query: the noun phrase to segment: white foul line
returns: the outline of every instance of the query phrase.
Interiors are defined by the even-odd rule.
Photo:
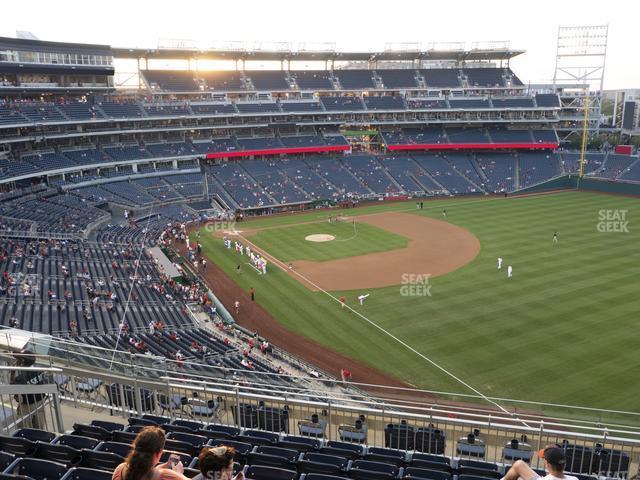
[[[490,399],[484,394],[455,375],[425,355],[415,349],[359,312],[348,305],[343,305],[359,317],[385,334],[410,351],[455,380],[456,381],[499,409],[522,423],[525,427],[529,427],[525,421],[520,419],[514,414],[510,412],[496,402]],[[263,255],[271,258],[277,266],[286,272],[293,273],[301,278],[306,282],[338,303],[341,304],[340,300],[297,271],[290,269],[280,260],[265,252],[239,233],[238,236],[251,245],[256,250],[261,251]]]

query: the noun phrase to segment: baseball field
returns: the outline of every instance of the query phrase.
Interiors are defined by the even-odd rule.
[[[266,276],[251,267],[246,258],[224,247],[220,232],[200,230],[204,252],[220,271],[214,281],[224,274],[242,294],[241,301],[246,306],[246,292],[253,286],[259,308],[294,337],[318,344],[329,370],[335,358],[352,358],[356,366],[350,365],[355,381],[370,381],[357,365],[369,367],[412,386],[439,391],[471,393],[459,380],[489,396],[609,409],[638,411],[636,379],[640,373],[637,332],[640,315],[640,222],[640,199],[578,192],[514,198],[468,198],[426,201],[423,209],[416,209],[415,202],[384,203],[348,210],[319,211],[245,221],[236,225],[238,235],[230,237],[263,252],[269,262]],[[254,310],[242,307],[237,322],[257,329],[274,344],[296,351],[292,338],[270,336],[273,325],[251,317]],[[311,242],[308,235],[321,235],[329,241]],[[221,293],[222,300],[227,304],[235,293]],[[456,379],[434,366],[433,362],[454,375]],[[369,294],[361,306],[357,296]],[[497,267],[498,256],[503,259],[502,270]],[[340,307],[340,296],[350,308]],[[340,217],[329,224],[328,215]],[[554,232],[558,232],[558,243],[552,242]],[[506,277],[509,264],[514,276]]]

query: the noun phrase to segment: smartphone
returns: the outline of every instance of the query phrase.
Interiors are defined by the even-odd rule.
[[[180,458],[179,456],[175,454],[171,454],[168,458],[167,462],[171,467],[172,468],[179,463],[181,459]]]

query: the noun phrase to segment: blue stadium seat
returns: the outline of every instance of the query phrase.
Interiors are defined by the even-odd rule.
[[[16,457],[14,454],[7,452],[0,451],[0,471],[4,471],[15,459]]]
[[[328,441],[325,445],[320,448],[320,453],[331,455],[341,456],[350,459],[363,458],[365,450],[364,446],[347,442],[332,441]]]
[[[385,448],[375,447],[369,447],[365,456],[365,460],[392,463],[398,466],[404,465],[406,458],[406,451],[402,450],[398,450]]]
[[[245,470],[244,474],[246,479],[265,480],[295,480],[297,476],[297,472],[294,470],[287,470],[279,468],[257,465],[252,465]]]
[[[36,445],[37,449],[34,455],[34,457],[42,459],[49,460],[66,465],[68,467],[78,465],[82,459],[82,455],[80,450],[69,446],[57,443],[50,444],[52,443],[37,442]]]
[[[127,443],[123,443],[112,441],[106,441],[100,443],[95,449],[95,451],[104,452],[108,452],[113,453],[121,457],[125,458],[129,453],[131,449],[131,444]]]
[[[32,455],[36,452],[36,445],[33,441],[23,438],[16,437],[0,436],[0,451],[10,453],[15,455],[18,457],[28,457]]]
[[[98,440],[103,441],[110,440],[112,436],[111,432],[99,426],[82,424],[77,423],[73,425],[72,435],[81,435],[79,436],[94,438]]]
[[[56,438],[56,434],[45,430],[36,429],[28,428],[23,428],[14,432],[12,436],[18,438],[24,438],[30,440],[34,442],[39,441],[48,443],[52,441]]]
[[[449,473],[437,470],[433,470],[425,468],[421,468],[410,466],[404,470],[402,479],[438,480],[452,480],[453,476]]]
[[[348,472],[348,477],[358,480],[390,480],[396,478],[401,473],[401,468],[393,464],[366,460],[355,460],[352,464]]]
[[[76,467],[69,470],[62,478],[62,480],[111,480],[112,476],[111,472],[93,469],[84,468],[80,468]]]
[[[284,448],[289,448],[294,449],[300,452],[316,451],[320,448],[321,444],[320,440],[315,438],[300,436],[288,435],[279,441],[278,445]]]
[[[206,445],[209,440],[207,437],[190,433],[172,432],[167,435],[167,439],[186,443],[192,446],[197,449],[201,448],[202,446]]]
[[[295,464],[298,458],[299,454],[296,450],[287,449],[278,447],[264,446],[256,446],[247,456],[249,465],[262,465],[283,468],[295,468]]]
[[[82,449],[82,460],[79,466],[87,468],[110,471],[116,468],[118,464],[123,463],[124,457],[110,452],[103,452],[85,449]]]
[[[70,447],[77,450],[88,449],[94,449],[100,442],[100,440],[91,437],[87,437],[79,435],[74,435],[66,434],[60,436],[55,439],[53,443]]]
[[[13,462],[4,472],[15,475],[23,475],[34,479],[35,480],[59,480],[64,476],[67,470],[66,466],[62,464],[47,460],[27,458],[20,458]]]
[[[317,473],[331,475],[338,475],[346,472],[349,466],[349,460],[343,457],[312,452],[308,452],[303,454],[303,455],[298,462],[298,471],[301,473]]]
[[[234,438],[238,436],[241,432],[240,428],[232,426],[222,425],[210,424],[206,426],[206,430],[210,431],[218,435],[217,438]]]
[[[316,473],[310,473],[301,475],[300,480],[348,480],[348,477],[340,476],[328,475]]]
[[[118,431],[119,430],[123,430],[125,426],[122,424],[114,422],[105,421],[97,420],[93,420],[90,425],[101,427],[110,432]]]
[[[254,444],[255,445],[273,445],[277,444],[279,440],[279,436],[277,433],[269,432],[258,430],[245,430],[242,434],[238,436],[238,440]]]

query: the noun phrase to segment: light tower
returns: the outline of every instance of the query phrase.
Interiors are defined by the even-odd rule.
[[[590,26],[562,26],[558,27],[557,48],[553,86],[560,93],[563,109],[560,116],[560,128],[568,135],[574,133],[578,133],[585,128],[581,120],[586,116],[588,120],[587,130],[589,134],[597,133],[599,129],[601,108],[601,101],[605,71],[608,34],[608,25],[594,25]]]

